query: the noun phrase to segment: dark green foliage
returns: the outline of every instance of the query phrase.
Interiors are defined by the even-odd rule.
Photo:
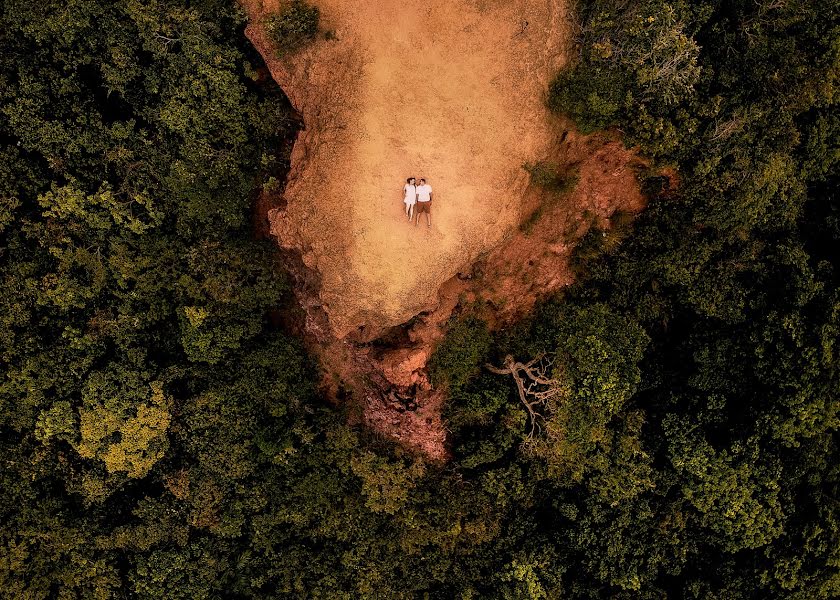
[[[592,133],[618,124],[619,115],[628,87],[625,76],[621,73],[607,70],[584,71],[581,67],[575,66],[560,73],[549,86],[549,107],[555,111],[565,113],[572,117],[582,133]]]
[[[490,342],[490,337],[485,323],[474,316],[468,316],[461,319],[454,320],[450,325],[447,337],[438,347],[429,362],[429,369],[433,384],[445,384],[455,393],[473,376],[478,373],[489,350]]]
[[[563,302],[573,306],[608,306],[641,324],[653,340],[641,363],[639,390],[631,402],[647,421],[637,452],[654,455],[661,464],[650,479],[653,491],[599,522],[593,496],[585,501],[591,516],[580,522],[600,533],[572,540],[591,557],[588,563],[599,581],[653,595],[658,588],[693,597],[831,597],[839,593],[840,573],[832,563],[838,539],[834,504],[812,500],[837,485],[837,473],[824,458],[836,454],[836,434],[840,421],[836,354],[838,289],[835,226],[836,195],[827,190],[838,184],[838,137],[832,118],[838,99],[833,84],[838,74],[837,7],[830,3],[683,3],[594,1],[582,3],[582,59],[553,84],[551,107],[571,114],[586,130],[607,123],[598,107],[578,91],[612,73],[618,83],[606,95],[623,98],[609,120],[647,153],[679,167],[680,189],[674,192],[650,180],[651,205],[619,248],[604,243],[600,232],[592,232],[578,252],[577,265],[583,279]],[[658,59],[633,24],[651,20],[649,40],[664,34],[656,22],[668,23],[668,40],[652,49],[674,54],[660,64],[683,65],[689,77],[659,83],[660,93],[645,85]],[[834,540],[801,562],[790,557],[817,530]],[[639,564],[639,554],[656,559]],[[650,518],[661,525],[640,525]],[[608,538],[611,546],[594,549]],[[631,550],[638,543],[650,551]],[[645,54],[643,64],[631,59]]]
[[[572,190],[577,180],[577,176],[572,174],[561,172],[557,165],[545,162],[539,162],[532,164],[525,164],[524,169],[529,173],[530,177],[531,183],[552,193],[561,194]]]
[[[271,247],[254,241],[248,226],[251,193],[262,185],[276,186],[292,131],[289,108],[277,90],[255,86],[240,15],[231,2],[5,2],[0,11],[0,327],[0,596],[12,598],[560,598],[832,598],[840,595],[840,463],[838,459],[840,310],[836,2],[687,2],[588,0],[579,3],[582,59],[554,83],[551,103],[591,129],[613,124],[649,154],[677,168],[679,186],[648,176],[649,209],[619,235],[593,230],[577,254],[578,283],[511,329],[493,334],[475,314],[453,320],[430,365],[434,382],[451,393],[446,407],[453,463],[435,466],[356,430],[317,397],[318,374],[298,343],[273,329],[265,315],[287,296],[281,265]],[[526,362],[540,355],[551,394],[538,404],[535,430],[510,376],[489,372],[509,355]],[[547,165],[534,166],[535,181],[550,188],[567,181]]]
[[[654,115],[659,113],[670,114],[677,107],[694,97],[701,70],[698,64],[700,48],[689,32],[690,8],[682,3],[665,3],[658,0],[641,0],[629,3],[603,2],[581,3],[581,16],[584,21],[580,63],[559,74],[549,88],[549,106],[554,110],[566,113],[573,117],[584,133],[619,124],[624,127],[632,122],[634,132],[646,136],[655,132],[660,144],[672,144],[676,130],[670,122],[667,131]],[[691,134],[689,123],[680,123],[679,128]]]
[[[268,18],[266,27],[278,53],[282,55],[293,53],[317,37],[320,15],[319,8],[308,3],[303,0],[284,0],[279,11]]]
[[[540,205],[521,223],[520,228],[528,234],[533,227],[542,217],[546,209],[560,202],[563,196],[574,189],[578,176],[576,171],[566,172],[561,171],[558,166],[547,162],[540,162],[532,164],[526,164],[522,167],[529,173],[531,183],[549,193]]]
[[[280,140],[292,134],[288,106],[279,90],[258,89],[247,75],[243,42],[229,36],[242,28],[241,18],[228,3],[205,3],[201,11],[176,3],[84,2],[39,4],[5,3],[0,14],[0,170],[0,274],[6,291],[2,299],[0,423],[5,458],[0,539],[4,597],[48,597],[58,590],[68,597],[104,597],[130,590],[140,596],[158,597],[177,583],[182,597],[195,598],[223,589],[228,563],[208,540],[185,546],[191,528],[205,528],[226,539],[240,535],[245,509],[240,492],[259,464],[281,459],[310,434],[280,425],[309,401],[314,376],[297,345],[266,328],[265,313],[283,301],[287,288],[269,246],[251,240],[249,213],[251,193],[265,173],[283,163]]]

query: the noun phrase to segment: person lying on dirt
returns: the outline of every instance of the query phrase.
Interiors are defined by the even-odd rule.
[[[426,183],[425,178],[420,178],[420,186],[417,187],[417,195],[416,216],[415,227],[420,220],[420,214],[425,213],[427,218],[427,226],[431,229],[431,206],[433,197],[432,192],[432,187]]]
[[[406,184],[404,187],[404,199],[406,214],[410,223],[413,215],[417,195],[415,181],[415,177],[410,177],[406,180]]]

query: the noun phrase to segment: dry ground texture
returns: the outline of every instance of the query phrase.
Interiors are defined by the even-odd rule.
[[[440,413],[446,392],[432,389],[426,376],[426,363],[450,316],[466,303],[482,298],[496,313],[484,316],[500,327],[527,312],[538,299],[572,282],[568,259],[576,241],[594,224],[605,227],[614,211],[636,212],[643,206],[633,167],[642,162],[613,138],[579,136],[545,109],[546,85],[564,63],[570,22],[563,0],[385,0],[365,2],[313,0],[322,11],[321,30],[335,32],[289,57],[278,58],[264,30],[264,18],[277,10],[281,0],[241,0],[249,15],[247,34],[306,123],[294,147],[291,170],[280,208],[268,197],[259,204],[279,245],[301,259],[294,271],[305,323],[303,332],[326,368],[325,386],[334,398],[347,389],[355,398],[360,420],[379,432],[436,459],[446,459],[446,429]],[[425,176],[435,190],[431,230],[405,222],[401,188],[408,175]],[[523,164],[545,161],[579,177],[577,186],[561,198],[532,185]],[[524,232],[519,227],[539,206],[541,217]],[[385,333],[388,343],[367,343]]]
[[[306,127],[296,144],[285,194],[288,208],[270,215],[272,230],[282,244],[302,251],[305,264],[321,275],[321,301],[337,338],[362,331],[369,340],[385,327],[396,325],[433,306],[439,285],[502,239],[519,222],[521,197],[529,182],[522,163],[548,158],[552,141],[550,117],[543,102],[547,83],[563,63],[567,11],[561,0],[313,0],[321,11],[321,29],[334,32],[335,39],[321,38],[293,56],[277,60],[262,28],[262,18],[278,9],[279,0],[245,0],[251,19],[248,34],[267,61],[272,73],[303,118]],[[435,191],[431,228],[410,229],[403,217],[402,186],[409,175],[425,176]]]

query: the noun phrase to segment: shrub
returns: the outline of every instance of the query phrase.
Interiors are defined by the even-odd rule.
[[[574,189],[578,180],[578,174],[576,170],[568,172],[560,169],[557,165],[543,161],[535,163],[527,163],[522,166],[530,174],[530,180],[532,184],[549,192],[548,196],[520,225],[520,229],[529,235],[533,227],[542,217],[546,209],[555,204],[559,198]]]
[[[459,389],[480,371],[481,364],[486,357],[491,345],[491,339],[486,323],[473,315],[468,317],[456,320],[451,323],[445,339],[436,349],[429,362],[430,373],[433,384],[448,384],[451,389]]]
[[[609,69],[599,69],[577,66],[560,73],[550,85],[548,103],[550,110],[569,115],[583,133],[588,134],[618,124],[622,102],[630,85],[621,74]]]
[[[531,183],[553,193],[562,194],[572,190],[578,180],[576,172],[569,173],[562,171],[558,165],[544,161],[540,161],[535,163],[527,163],[522,167],[530,174]]]
[[[298,50],[316,37],[320,19],[320,12],[318,8],[309,4],[302,0],[292,0],[283,4],[279,12],[268,18],[267,27],[269,34],[276,47],[278,55],[290,54]]]

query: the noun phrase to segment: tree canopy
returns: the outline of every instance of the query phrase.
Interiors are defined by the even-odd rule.
[[[11,598],[784,598],[832,598],[840,595],[840,462],[838,458],[840,305],[838,167],[840,37],[837,3],[820,0],[752,1],[579,0],[579,57],[550,85],[548,103],[587,131],[613,126],[655,163],[641,178],[650,203],[617,244],[593,230],[577,253],[578,282],[509,329],[491,332],[478,311],[455,318],[429,365],[434,383],[447,388],[453,460],[435,465],[358,427],[318,395],[319,370],[298,341],[273,324],[268,313],[290,301],[283,260],[270,244],[254,239],[249,216],[257,189],[282,178],[297,125],[283,93],[259,75],[263,66],[243,35],[244,16],[227,0],[7,2],[0,7],[0,393],[0,596]],[[511,365],[537,385],[523,403]],[[676,189],[658,172],[665,165],[678,174]]]

